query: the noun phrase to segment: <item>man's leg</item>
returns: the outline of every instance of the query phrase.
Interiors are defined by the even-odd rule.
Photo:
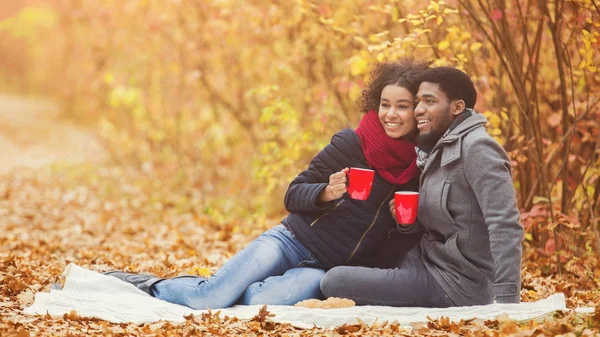
[[[233,306],[246,290],[249,285],[258,281],[262,281],[271,276],[280,275],[312,258],[311,254],[283,225],[279,225],[264,233],[235,255],[218,270],[214,275],[207,279],[195,276],[185,276],[161,281],[154,284],[151,289],[154,296],[170,302],[188,306],[195,309],[204,309],[208,308],[215,309]]]
[[[401,266],[393,269],[381,269],[375,268],[342,266],[333,268],[327,272],[321,282],[321,290],[326,297],[337,297],[353,299],[358,305],[374,305],[420,307],[449,307],[454,305],[433,276],[427,271],[420,258],[419,247],[409,253]]]
[[[249,286],[237,304],[246,305],[268,304],[271,305],[293,305],[301,301],[309,299],[323,299],[320,289],[320,282],[325,273],[322,269],[303,267],[287,270],[282,276],[272,276],[261,282],[256,282]]]

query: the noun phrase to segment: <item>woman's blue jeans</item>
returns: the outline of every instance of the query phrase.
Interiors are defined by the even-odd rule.
[[[196,309],[215,309],[229,307],[236,304],[251,305],[255,304],[292,305],[303,300],[313,298],[322,298],[320,290],[320,281],[325,273],[321,268],[320,264],[308,250],[297,240],[289,229],[282,225],[278,225],[267,231],[254,240],[245,248],[236,254],[208,279],[196,276],[183,276],[159,281],[151,287],[154,297]]]

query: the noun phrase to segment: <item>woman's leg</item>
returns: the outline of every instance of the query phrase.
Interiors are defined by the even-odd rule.
[[[185,276],[161,281],[154,284],[151,289],[154,296],[167,301],[187,306],[196,309],[204,309],[209,308],[214,309],[228,307],[234,305],[249,285],[255,282],[264,280],[271,276],[280,275],[308,260],[314,259],[311,254],[292,234],[284,225],[278,225],[264,233],[235,255],[218,270],[214,275],[207,279],[194,276]]]
[[[282,276],[272,276],[261,282],[256,282],[248,287],[238,302],[238,304],[245,305],[256,305],[260,304],[277,305],[293,305],[301,301],[308,299],[323,299],[320,289],[320,282],[325,273],[322,269],[306,267],[300,267],[286,271]]]
[[[335,267],[328,271],[321,281],[321,290],[326,297],[339,297],[353,299],[358,305],[376,305],[418,307],[449,307],[454,305],[439,284],[427,270],[420,259],[419,246],[409,253],[401,266],[393,269],[384,269],[361,267]]]

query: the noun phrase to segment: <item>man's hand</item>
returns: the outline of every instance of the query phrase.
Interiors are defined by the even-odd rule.
[[[347,173],[349,172],[349,168],[346,167],[340,171],[332,174],[329,178],[329,185],[319,194],[318,200],[320,203],[324,203],[341,198],[347,190],[346,182],[347,180]]]
[[[395,205],[395,200],[396,199],[392,198],[389,203],[389,208],[391,215],[396,222],[397,223],[398,223],[397,216],[396,218]]]

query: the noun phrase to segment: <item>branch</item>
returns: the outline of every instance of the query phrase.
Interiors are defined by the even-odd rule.
[[[599,197],[600,197],[600,178],[598,178],[596,182],[594,194],[593,198],[594,202],[592,208],[595,209],[597,205]]]
[[[458,0],[458,2],[469,14],[473,20],[477,25],[486,37],[490,42],[496,53],[498,55],[503,67],[507,72],[510,81],[512,86],[516,89],[517,87],[514,76],[511,72],[509,67],[504,58],[499,46],[496,44],[485,28],[483,24],[476,16],[471,7],[465,4],[464,0]],[[517,101],[517,105],[521,111],[525,111],[521,106],[519,101]],[[516,90],[517,95],[521,90]]]
[[[563,136],[561,143],[564,144],[567,140],[567,138],[571,138],[574,133],[577,123],[585,117],[591,109],[595,107],[599,102],[600,104],[600,98],[598,98],[592,105],[591,107],[578,116],[576,118],[573,124],[569,129]],[[552,154],[546,161],[546,163],[550,163],[554,158],[554,155],[559,151],[556,151],[552,153]],[[560,168],[554,179],[553,180],[552,184],[553,186],[556,181],[561,173]],[[563,164],[564,166],[564,162],[563,160]]]
[[[578,185],[572,190],[576,191],[580,186],[583,186],[586,174],[593,163],[594,165],[597,159],[597,151],[600,150],[600,137],[599,137],[596,142],[595,146],[594,147],[593,153],[589,158],[584,170],[582,174],[581,173],[582,178]],[[572,200],[571,203],[570,207],[573,207],[576,201],[577,200]],[[585,190],[584,191],[584,193],[588,193]],[[600,179],[597,180],[600,181]]]
[[[587,186],[582,186],[583,190],[584,189],[583,193],[585,197],[586,201],[588,205],[588,209],[590,214],[591,225],[594,235],[596,243],[595,248],[596,253],[600,255],[600,234],[598,230],[598,226],[594,212],[594,207],[596,203],[592,204],[587,193]],[[600,179],[598,179],[596,185],[596,192],[600,185]]]
[[[597,1],[593,0],[591,1],[593,5],[598,13],[599,15],[600,13],[600,9],[596,3],[596,2]]]
[[[348,108],[345,103],[343,98],[338,88],[339,87],[334,86],[333,91],[334,91],[334,95],[339,104],[343,114],[347,126],[350,121],[350,117],[348,113]],[[333,65],[330,58],[326,54],[324,56],[326,75],[332,83],[333,77]]]
[[[251,132],[252,128],[252,125],[240,117],[241,113],[240,109],[232,104],[222,95],[220,91],[216,90],[207,80],[202,68],[199,66],[198,68],[201,73],[200,81],[208,92],[211,97],[218,103],[224,107],[233,118],[237,120],[237,122],[241,124],[250,136],[253,142],[256,143],[255,133]]]

